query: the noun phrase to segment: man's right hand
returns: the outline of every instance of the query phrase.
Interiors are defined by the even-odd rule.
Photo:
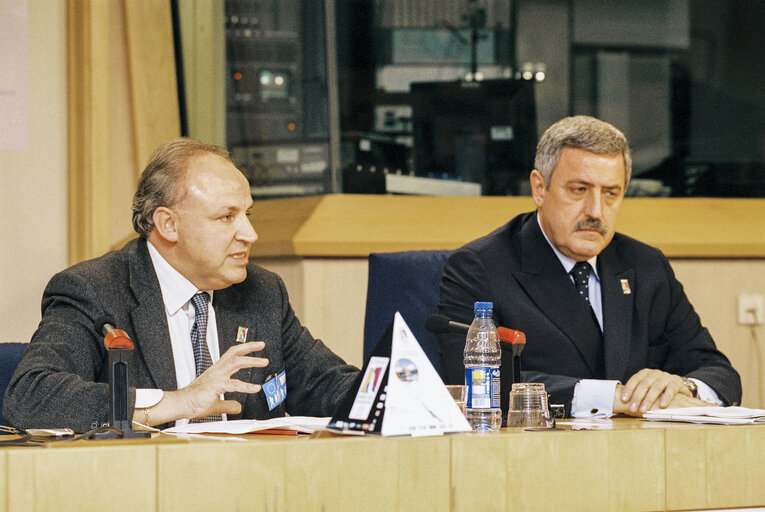
[[[231,348],[216,362],[203,373],[183,389],[165,392],[162,400],[150,408],[150,424],[155,425],[184,418],[192,419],[201,418],[214,414],[236,414],[241,412],[241,404],[233,400],[221,400],[219,396],[226,392],[259,393],[262,386],[230,378],[233,374],[242,369],[266,367],[269,363],[268,359],[247,355],[262,350],[265,346],[264,341],[242,343]],[[144,413],[135,410],[134,419],[139,422],[145,422]]]

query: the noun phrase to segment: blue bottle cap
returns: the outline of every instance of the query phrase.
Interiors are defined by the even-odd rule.
[[[480,301],[474,303],[474,311],[485,310],[493,310],[493,302],[486,302]]]

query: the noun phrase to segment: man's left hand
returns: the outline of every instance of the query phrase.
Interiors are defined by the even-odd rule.
[[[683,382],[682,377],[659,370],[645,368],[633,375],[624,386],[616,387],[619,394],[614,401],[614,413],[621,413],[639,417],[649,410],[656,408],[665,408],[671,405],[677,395],[685,395],[688,399],[692,398],[691,392]]]

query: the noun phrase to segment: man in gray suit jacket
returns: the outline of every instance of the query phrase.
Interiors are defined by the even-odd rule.
[[[537,211],[520,215],[499,229],[458,249],[450,257],[443,272],[439,312],[458,322],[471,323],[473,301],[494,301],[494,317],[498,324],[525,332],[527,342],[522,357],[522,380],[544,383],[554,402],[565,404],[567,411],[578,417],[606,417],[616,413],[638,416],[650,409],[714,404],[737,405],[741,398],[741,380],[726,357],[719,351],[685,295],[666,258],[658,250],[614,231],[616,217],[631,174],[630,150],[624,135],[611,125],[584,115],[563,119],[549,128],[540,140],[530,182]],[[446,382],[463,383],[464,337],[449,334],[440,336]],[[501,391],[502,409],[507,411],[512,361],[506,353],[502,360]],[[575,285],[574,275],[583,266],[581,292]]]
[[[80,433],[109,422],[109,397],[106,349],[95,322],[106,315],[132,338],[135,348],[130,372],[129,417],[144,424],[166,426],[177,420],[257,418],[291,415],[330,416],[350,388],[359,370],[346,364],[306,330],[295,316],[281,278],[249,262],[250,247],[257,237],[248,218],[253,204],[247,180],[221,148],[190,139],[178,139],[159,147],[143,172],[133,202],[133,225],[140,236],[122,249],[76,265],[51,278],[42,300],[42,320],[8,387],[3,412],[9,423],[21,427],[69,427]],[[280,380],[286,383],[286,394],[262,390],[262,385],[273,391]],[[192,338],[204,340],[192,349]],[[201,292],[201,302],[191,300]]]

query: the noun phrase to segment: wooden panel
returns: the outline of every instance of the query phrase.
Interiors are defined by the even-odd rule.
[[[372,252],[424,249],[453,249],[502,225],[517,214],[535,209],[531,197],[435,197],[339,194],[304,198],[264,200],[256,202],[252,223],[260,236],[255,256],[365,256]],[[663,250],[670,257],[765,257],[765,199],[649,199],[627,198],[622,205],[617,230]]]
[[[662,510],[665,505],[665,438],[663,430],[647,430],[639,432],[616,430],[609,433],[608,448],[608,510],[628,511],[633,510]]]
[[[674,510],[682,508],[697,509],[706,508],[706,486],[708,479],[706,471],[706,435],[705,430],[696,428],[690,429],[674,429],[666,432],[666,485],[667,489],[666,502],[667,509]]]
[[[765,429],[761,426],[725,426],[654,423],[621,418],[612,421],[613,430],[537,432],[504,429],[498,434],[460,434],[427,438],[342,437],[325,434],[319,438],[272,436],[179,439],[168,435],[137,441],[59,443],[43,448],[1,448],[0,460],[0,510],[162,510],[404,510],[540,510],[678,510],[761,506],[765,501],[765,463]]]
[[[617,229],[622,232],[661,249],[668,257],[765,257],[765,199],[733,199],[689,198],[661,199],[631,198],[625,200],[620,212]]]
[[[159,145],[180,135],[180,124],[170,2],[163,0],[144,0],[140,1],[124,0],[124,4],[132,106],[132,116],[134,127],[135,158],[141,169]]]
[[[453,498],[451,510],[456,511],[497,510],[521,510],[521,507],[511,507],[508,497],[514,500],[516,504],[525,500],[520,495],[527,484],[531,484],[531,478],[548,478],[536,464],[538,459],[536,453],[533,460],[534,470],[530,471],[526,467],[521,473],[512,473],[508,465],[508,458],[517,456],[513,450],[519,446],[520,437],[508,435],[500,445],[493,434],[452,437],[451,477]],[[523,478],[523,485],[518,485],[518,478]],[[511,475],[514,483],[508,485]]]
[[[658,510],[664,508],[664,448],[663,431],[642,431],[628,430],[604,432],[524,432],[519,430],[500,436],[494,434],[453,437],[452,482],[459,482],[455,495],[453,510],[622,510]]]
[[[310,440],[310,453],[304,443],[289,444],[286,454],[286,472],[290,477],[286,482],[286,510],[315,511],[333,510],[398,511],[449,511],[449,437],[434,438],[392,438],[338,439]]]
[[[743,507],[756,503],[765,506],[765,478],[763,478],[763,468],[765,464],[765,452],[762,448],[762,443],[765,439],[765,430],[760,426],[747,426],[740,429],[728,429],[717,432],[709,430],[706,433],[706,494],[709,507]]]
[[[6,472],[7,464],[7,457],[6,452],[0,452],[0,497],[4,497],[8,495],[7,492],[7,470]],[[8,500],[4,499],[0,499],[0,512],[7,512],[8,508],[7,509]]]
[[[158,477],[158,511],[187,510],[285,510],[284,483],[289,475],[284,472],[286,443],[244,442],[230,438],[228,442],[196,443],[160,446],[158,457],[159,466]]]
[[[765,429],[761,426],[741,426],[730,428],[712,426],[689,429],[670,429],[666,431],[667,443],[667,508],[672,509],[741,507],[765,504]]]
[[[117,445],[94,444],[90,446],[43,449],[16,449],[7,453],[9,467],[14,468],[7,474],[8,510],[29,511],[75,510],[81,512],[110,510],[117,511],[151,511],[156,509],[156,447],[148,444],[128,443]]]

